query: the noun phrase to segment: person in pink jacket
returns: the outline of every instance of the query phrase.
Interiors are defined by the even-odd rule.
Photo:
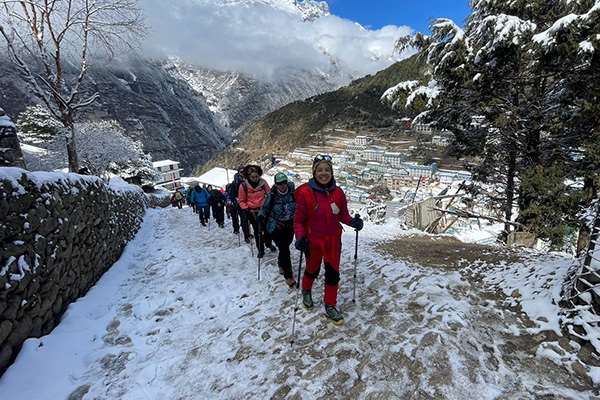
[[[258,258],[262,258],[264,254],[265,238],[257,218],[265,199],[266,195],[270,190],[268,183],[262,178],[262,168],[257,165],[247,165],[244,169],[243,173],[245,180],[239,185],[238,196],[238,204],[250,224],[252,225],[258,251]],[[249,242],[249,237],[245,240]]]

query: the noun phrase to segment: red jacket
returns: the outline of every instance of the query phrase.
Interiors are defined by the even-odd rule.
[[[265,180],[261,178],[256,188],[253,188],[251,184],[246,180],[242,182],[239,186],[238,193],[238,203],[240,207],[245,210],[252,209],[260,209],[264,201],[267,192],[269,192],[270,188],[268,184]]]
[[[342,230],[340,223],[348,224],[352,218],[348,212],[346,197],[342,189],[337,186],[334,180],[329,188],[325,189],[318,186],[312,178],[308,183],[302,185],[295,191],[296,207],[294,218],[294,231],[297,239],[304,237],[309,238],[314,235],[321,236],[341,236]],[[334,214],[333,208],[338,208],[338,213]]]

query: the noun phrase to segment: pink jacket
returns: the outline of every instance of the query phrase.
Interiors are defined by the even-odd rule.
[[[256,210],[261,208],[267,193],[269,192],[270,188],[268,184],[265,180],[261,178],[257,187],[253,188],[251,184],[246,180],[239,185],[238,194],[238,203],[241,209],[248,210]]]

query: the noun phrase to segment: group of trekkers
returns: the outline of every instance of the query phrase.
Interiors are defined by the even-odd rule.
[[[322,263],[325,270],[324,300],[326,316],[337,324],[343,323],[343,316],[337,307],[337,296],[340,273],[342,223],[358,231],[364,227],[359,215],[352,217],[348,210],[346,197],[341,188],[337,186],[333,173],[332,157],[328,155],[319,155],[314,158],[312,166],[312,179],[296,189],[284,173],[277,173],[274,178],[274,187],[270,188],[268,183],[262,177],[263,171],[259,165],[240,166],[231,183],[226,186],[225,193],[214,194],[216,190],[195,188],[189,201],[199,210],[202,225],[208,218],[208,205],[213,204],[224,202],[232,221],[233,233],[239,235],[241,230],[246,243],[251,243],[254,238],[259,260],[264,257],[265,248],[278,252],[278,261],[279,271],[284,277],[287,285],[291,288],[297,285],[292,270],[290,247],[295,235],[295,248],[306,256],[306,267],[301,281],[303,305],[308,309],[313,308],[312,290],[313,282],[318,277]]]
[[[220,228],[224,228],[226,198],[224,193],[215,187],[214,189],[211,185],[205,186],[196,185],[188,188],[186,195],[186,201],[199,216],[200,223],[204,226],[210,225],[211,208],[212,210],[212,214],[217,224]]]

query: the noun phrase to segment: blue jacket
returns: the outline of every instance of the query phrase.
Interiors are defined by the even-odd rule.
[[[259,214],[263,217],[266,222],[266,229],[268,233],[272,233],[277,228],[278,224],[293,224],[293,219],[296,205],[294,195],[295,188],[293,182],[288,182],[288,189],[287,193],[283,195],[278,192],[276,184],[267,195]]]
[[[204,207],[208,206],[209,195],[207,191],[204,189],[198,189],[200,190],[195,190],[192,194],[192,201],[199,207]]]

